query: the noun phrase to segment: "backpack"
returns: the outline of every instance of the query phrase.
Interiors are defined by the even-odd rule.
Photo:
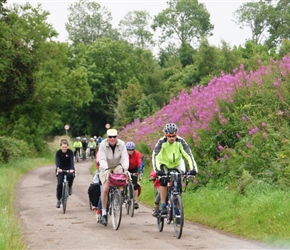
[[[88,189],[88,191],[89,199],[91,203],[94,207],[98,207],[98,204],[100,196],[101,191],[100,188],[100,184],[98,183],[91,183]]]
[[[89,199],[93,206],[97,207],[98,205],[99,200],[101,191],[100,187],[99,172],[97,171],[95,171],[94,175],[93,180],[88,189],[88,191]]]

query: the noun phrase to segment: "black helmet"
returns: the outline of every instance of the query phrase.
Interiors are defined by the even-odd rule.
[[[165,134],[176,134],[178,130],[178,128],[176,124],[174,123],[169,123],[165,125],[164,130],[163,130]]]

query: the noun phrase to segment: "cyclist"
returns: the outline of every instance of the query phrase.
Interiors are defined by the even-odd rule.
[[[82,157],[85,158],[87,158],[87,154],[88,156],[87,152],[88,144],[87,139],[88,138],[84,137],[82,139],[82,144],[83,152],[81,153],[83,153]]]
[[[88,144],[88,146],[90,150],[90,154],[91,156],[91,152],[95,158],[96,150],[96,144],[94,140],[94,138],[90,138],[90,140]]]
[[[188,174],[192,175],[196,175],[198,171],[196,163],[192,154],[191,150],[185,140],[181,137],[177,136],[178,128],[175,123],[169,123],[165,125],[163,130],[164,136],[158,140],[153,151],[152,160],[154,170],[158,176],[163,176],[170,170],[174,169],[180,172],[181,159],[183,158],[187,160],[189,168]],[[160,187],[161,211],[161,215],[167,214],[166,204],[167,188],[167,178],[161,177],[160,182]],[[181,190],[181,178],[179,178],[178,183]],[[152,213],[153,215],[154,209]]]
[[[109,185],[107,179],[107,172],[121,173],[125,171],[123,170],[128,170],[129,166],[129,159],[128,154],[126,148],[125,142],[117,138],[118,133],[116,129],[108,129],[107,132],[107,137],[100,145],[98,153],[98,161],[100,172],[99,177],[101,181],[102,185],[101,199],[102,207],[102,218],[101,222],[103,225],[107,225],[107,219],[106,208],[108,196],[109,189]]]
[[[56,158],[56,166],[57,180],[57,184],[56,195],[57,199],[56,208],[60,208],[61,203],[62,191],[62,184],[64,176],[63,171],[63,170],[67,170],[71,171],[67,174],[69,191],[69,195],[72,195],[72,188],[74,177],[75,168],[74,167],[74,156],[73,151],[68,148],[69,144],[67,140],[63,138],[60,142],[60,148],[56,153],[55,160]]]
[[[74,149],[75,147],[74,156],[76,157],[77,150],[79,152],[79,156],[81,152],[80,151],[81,147],[82,149],[82,142],[80,141],[80,137],[76,137],[76,140],[73,144]]]
[[[97,141],[98,139],[98,145],[100,145],[102,141],[103,140],[101,136],[98,136]]]
[[[149,178],[150,181],[154,181],[154,184],[153,184],[156,191],[156,194],[154,204],[154,208],[152,212],[152,216],[157,217],[159,213],[160,194],[160,180],[159,180],[157,175],[153,168],[152,169],[150,173]]]
[[[142,171],[143,167],[142,162],[142,157],[141,153],[137,150],[135,149],[136,147],[135,143],[131,142],[127,142],[126,144],[126,148],[129,156],[129,167],[128,171],[133,174],[139,172],[142,176]],[[138,180],[138,176],[131,175],[134,188],[134,209],[138,209],[139,208],[138,199],[138,191],[139,187]]]

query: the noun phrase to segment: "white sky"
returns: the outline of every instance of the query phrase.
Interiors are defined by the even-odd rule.
[[[211,23],[214,25],[213,36],[209,38],[209,42],[213,45],[219,46],[221,44],[221,40],[224,40],[232,46],[237,45],[243,45],[246,39],[250,39],[251,35],[250,28],[239,29],[241,28],[233,22],[233,12],[237,10],[241,5],[242,3],[251,2],[250,0],[199,0],[199,3],[204,3],[211,16]],[[167,7],[166,0],[98,0],[97,2],[106,7],[112,13],[113,19],[113,25],[116,29],[119,22],[125,15],[128,11],[139,10],[146,10],[150,13],[152,17],[160,12]],[[68,6],[77,1],[73,0],[29,0],[25,1],[21,0],[7,0],[8,5],[12,3],[23,4],[28,1],[34,6],[38,3],[42,4],[44,10],[48,10],[51,14],[48,19],[48,22],[52,24],[59,34],[58,41],[66,41],[67,37],[67,33],[65,29],[65,22],[67,22]]]

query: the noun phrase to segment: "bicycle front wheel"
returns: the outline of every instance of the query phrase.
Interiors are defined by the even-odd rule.
[[[66,182],[63,183],[62,192],[62,202],[63,214],[65,214],[67,205],[68,193],[68,183]]]
[[[160,212],[157,218],[157,227],[159,232],[162,232],[163,231],[164,223],[164,217],[161,217],[161,216]]]
[[[79,162],[80,156],[79,151],[77,151],[76,156],[76,161]]]
[[[113,229],[118,230],[119,227],[121,222],[122,212],[122,197],[121,192],[119,189],[115,189],[113,194],[112,205],[112,216],[111,214],[112,220]]]
[[[184,213],[182,200],[180,195],[177,195],[177,196],[173,198],[173,203],[172,207],[173,211],[172,210],[173,216],[173,222],[175,234],[178,240],[179,239],[181,238],[184,222]]]
[[[132,183],[131,183],[129,184],[128,184],[126,188],[127,188],[126,206],[127,214],[130,214],[131,217],[135,216],[134,215],[134,206],[133,208],[134,202],[134,198],[133,200],[134,192],[134,187]]]

